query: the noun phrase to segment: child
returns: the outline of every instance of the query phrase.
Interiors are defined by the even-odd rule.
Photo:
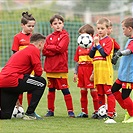
[[[22,31],[15,35],[13,40],[12,49],[13,53],[17,52],[18,51],[23,49],[28,46],[30,42],[30,38],[34,29],[35,23],[36,23],[35,18],[31,15],[33,14],[28,14],[28,12],[23,12],[22,14],[21,23]],[[21,106],[22,106],[23,94],[20,94],[19,97],[19,101],[16,103]],[[28,92],[27,95],[28,106],[30,104],[31,98],[32,97],[31,93]]]
[[[73,106],[72,99],[70,92],[68,88],[69,87],[68,84],[68,50],[69,40],[69,36],[68,32],[64,29],[64,20],[62,16],[58,15],[55,15],[51,17],[50,22],[51,28],[53,28],[54,32],[47,36],[45,46],[44,44],[43,55],[45,56],[44,67],[44,71],[46,71],[46,75],[48,80],[48,84],[49,90],[47,97],[48,101],[48,111],[46,115],[45,116],[47,117],[54,116],[54,109],[55,109],[54,105],[55,97],[55,93],[56,89],[59,90],[61,90],[64,96],[64,98],[66,105],[69,117],[75,117],[73,110]]]
[[[116,64],[117,61],[120,56],[122,56],[121,60],[120,61],[118,72],[118,78],[114,83],[112,87],[112,93],[114,94],[115,98],[123,109],[127,110],[128,113],[126,113],[123,123],[133,123],[133,102],[129,96],[133,88],[133,18],[129,17],[130,18],[127,18],[122,21],[122,25],[123,33],[125,36],[129,38],[125,46],[124,50],[120,51],[117,52],[113,58],[112,61],[113,64]],[[122,87],[122,92],[120,92],[120,90]]]
[[[113,53],[113,44],[112,40],[107,34],[108,29],[110,21],[106,18],[100,18],[97,22],[97,36],[94,37],[94,43],[89,54],[92,59],[93,57],[94,75],[94,83],[96,86],[98,92],[99,102],[99,106],[103,105],[102,101],[105,94],[107,95],[107,102],[108,106],[107,115],[105,123],[116,123],[113,119],[114,115],[115,101],[115,99],[111,91],[111,88],[113,80],[113,67],[111,63],[111,61]]]
[[[90,48],[82,48],[79,46],[78,46],[75,54],[74,59],[76,62],[74,76],[74,82],[76,82],[77,81],[77,77],[78,75],[78,87],[80,87],[80,91],[81,97],[80,99],[81,107],[82,112],[76,117],[87,118],[88,116],[88,100],[87,96],[88,92],[88,88],[90,89],[90,93],[93,99],[93,103],[94,109],[95,110],[92,116],[94,119],[98,118],[97,112],[99,107],[98,104],[98,96],[97,91],[94,87],[93,80],[91,83],[90,78],[91,73],[92,75],[93,67],[92,60],[88,55]],[[94,34],[94,30],[92,26],[88,24],[86,24],[79,28],[79,34],[81,34],[86,33],[91,35],[92,37]]]

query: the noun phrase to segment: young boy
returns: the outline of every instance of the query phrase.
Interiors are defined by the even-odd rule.
[[[47,117],[54,116],[54,112],[55,106],[54,108],[55,97],[55,93],[56,89],[59,90],[61,90],[64,96],[64,98],[66,105],[69,117],[75,117],[73,110],[73,106],[72,99],[70,92],[68,88],[69,87],[68,84],[68,50],[69,40],[69,36],[68,32],[64,29],[64,20],[62,16],[58,15],[55,15],[51,17],[50,22],[51,28],[53,28],[54,32],[47,36],[45,46],[44,44],[43,55],[45,56],[44,67],[44,71],[46,72],[47,80],[48,78],[48,83],[49,91],[47,96],[48,102],[48,111],[46,115],[45,116]]]
[[[87,96],[88,92],[88,88],[90,89],[90,93],[93,99],[93,103],[94,109],[95,110],[92,116],[94,119],[98,118],[97,112],[99,107],[98,104],[98,96],[97,91],[94,87],[94,85],[93,81],[90,81],[90,75],[92,74],[93,68],[93,63],[92,59],[88,55],[90,48],[82,48],[79,46],[78,46],[75,54],[74,59],[76,62],[74,76],[74,82],[77,82],[77,76],[78,78],[78,87],[80,87],[80,91],[81,99],[80,97],[81,108],[82,112],[76,117],[87,118],[88,116],[88,100]],[[92,26],[88,24],[86,24],[79,28],[79,34],[83,34],[85,33],[90,34],[93,38],[94,32],[94,30]]]
[[[0,73],[0,119],[11,119],[12,113],[18,98],[19,94],[23,93],[24,92],[30,92],[32,95],[31,101],[28,107],[24,117],[23,119],[28,120],[33,120],[40,119],[42,118],[37,116],[39,115],[36,115],[35,110],[44,92],[46,84],[46,80],[42,77],[41,76],[43,71],[40,59],[40,53],[42,50],[44,45],[45,39],[45,38],[42,34],[36,33],[31,36],[30,40],[30,44],[24,49],[13,54],[9,60],[3,68]],[[30,74],[34,69],[35,75],[36,76],[30,76]]]
[[[106,94],[107,98],[107,102],[108,106],[107,115],[105,123],[116,123],[113,119],[114,115],[115,101],[115,99],[111,91],[111,88],[113,80],[113,67],[111,61],[113,53],[113,44],[112,40],[107,34],[108,29],[110,21],[106,18],[100,18],[97,22],[96,24],[97,28],[97,36],[94,37],[94,43],[89,54],[92,59],[93,57],[94,75],[94,83],[96,87],[98,92],[99,102],[99,106],[100,106],[106,103],[102,103],[104,95]]]
[[[23,12],[22,14],[21,23],[22,31],[15,35],[13,40],[12,49],[13,53],[17,53],[16,52],[25,48],[30,44],[30,38],[34,29],[34,28],[36,21],[34,17],[33,18],[32,14],[28,14],[28,12]],[[19,101],[16,103],[21,106],[22,106],[23,96],[23,94],[20,94],[19,97]],[[27,92],[27,97],[28,105],[30,104],[31,98],[32,97],[31,93]]]
[[[124,50],[120,51],[117,52],[113,58],[112,61],[113,64],[116,64],[117,61],[120,56],[122,56],[120,62],[118,72],[118,78],[115,82],[112,87],[112,93],[114,94],[115,98],[123,109],[127,110],[128,113],[125,116],[123,123],[133,123],[133,102],[129,96],[133,88],[133,18],[129,17],[130,18],[127,18],[122,21],[122,25],[123,33],[125,36],[129,38],[125,46]],[[120,92],[120,90],[122,87],[122,92]]]

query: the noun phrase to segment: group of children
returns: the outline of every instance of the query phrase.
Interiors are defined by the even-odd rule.
[[[107,114],[104,118],[106,123],[116,123],[114,119],[116,111],[115,109],[116,103],[115,101],[116,99],[123,109],[127,110],[126,118],[123,123],[128,123],[133,122],[133,103],[129,96],[133,87],[133,79],[132,68],[129,72],[127,69],[131,68],[133,64],[131,58],[132,60],[132,56],[133,34],[133,18],[129,18],[122,21],[122,26],[124,35],[130,38],[125,46],[125,50],[121,51],[119,50],[120,48],[119,44],[114,39],[110,37],[112,30],[112,24],[110,20],[106,18],[100,18],[96,24],[96,29],[97,33],[94,35],[94,29],[90,24],[86,24],[79,28],[79,34],[85,33],[90,34],[93,38],[93,45],[89,48],[83,48],[78,45],[75,53],[74,60],[76,62],[73,81],[77,82],[78,79],[78,86],[80,89],[81,99],[80,97],[81,109],[81,113],[76,117],[87,118],[88,116],[88,89],[90,89],[90,93],[93,99],[94,113],[92,114],[92,118],[97,119],[101,119],[98,115],[98,111],[99,107],[106,104],[108,105]],[[48,88],[49,88],[47,97],[48,111],[45,116],[46,117],[54,116],[54,110],[55,94],[56,90],[61,90],[63,94],[67,109],[69,117],[75,117],[73,105],[72,98],[69,90],[68,79],[68,54],[69,38],[69,34],[64,28],[64,18],[59,15],[53,15],[50,20],[50,25],[54,32],[47,36],[46,39],[43,51],[43,56],[45,56],[44,63],[44,70],[46,73],[48,84]],[[29,43],[29,39],[33,31],[36,22],[33,16],[27,12],[23,12],[21,21],[22,31],[15,36],[13,42],[12,51],[15,52],[28,45]],[[118,78],[113,85],[113,64],[115,64],[120,56],[123,56],[118,73]],[[28,93],[27,97],[29,104],[32,95]],[[22,105],[22,95],[20,95],[18,103]],[[120,91],[119,91],[122,87],[122,95]]]

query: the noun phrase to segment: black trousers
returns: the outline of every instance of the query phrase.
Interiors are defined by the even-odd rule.
[[[26,74],[23,79],[19,79],[19,83],[17,87],[0,88],[0,94],[1,98],[0,105],[0,119],[11,119],[12,113],[17,101],[19,94],[23,93],[24,92],[28,92],[32,94],[32,96],[30,104],[27,109],[26,113],[33,113],[35,110],[44,92],[46,85],[46,81],[43,77],[39,77],[35,76],[36,77],[31,77],[31,76]]]

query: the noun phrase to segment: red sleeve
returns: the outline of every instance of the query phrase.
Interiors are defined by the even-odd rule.
[[[35,73],[35,76],[41,76],[43,71],[42,68],[40,57],[40,52],[37,48],[35,51],[34,49],[34,54],[31,55],[31,62],[33,66],[33,69]]]
[[[48,45],[47,44],[46,49],[56,53],[64,53],[67,49],[68,51],[69,40],[69,36],[67,35],[63,35],[65,36],[62,36],[60,41],[58,45]]]
[[[79,49],[79,47],[77,47],[74,57],[74,61],[78,62],[79,60],[79,53],[78,55],[79,51],[78,53]]]
[[[19,51],[19,40],[17,36],[14,36],[12,46],[12,51]]]
[[[129,48],[132,52],[133,54],[133,40],[131,41],[130,42],[127,48],[128,50]]]
[[[113,43],[111,39],[109,38],[108,38],[105,43],[102,43],[106,45],[103,46],[104,52],[108,55],[110,55],[111,52],[113,47]]]
[[[119,51],[120,47],[119,45],[114,38],[112,38],[114,43],[114,49],[118,49]]]

